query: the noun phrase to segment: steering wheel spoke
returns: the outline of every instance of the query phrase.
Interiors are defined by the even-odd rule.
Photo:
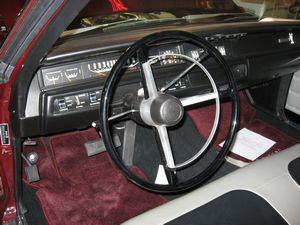
[[[148,62],[144,62],[142,65],[143,72],[144,74],[145,84],[148,92],[149,98],[153,98],[158,96],[158,92],[154,77],[152,71],[151,64]]]
[[[138,111],[134,109],[130,109],[132,110],[128,110],[118,114],[110,116],[108,119],[108,121],[113,121],[119,119],[128,115],[132,113],[134,113]]]
[[[145,72],[143,66],[144,63],[147,63],[148,59],[148,53],[147,49],[145,45],[141,45],[137,51],[137,57],[138,67],[141,77],[141,81],[143,89],[144,96],[145,98],[149,98],[149,92],[147,86],[146,77]],[[151,68],[149,68],[151,73],[152,75],[152,71]]]
[[[183,106],[188,106],[192,105],[209,101],[218,98],[218,93],[212,92],[213,93],[209,93],[198,95],[193,96],[189,97],[181,98],[180,100]]]
[[[167,168],[172,169],[174,169],[175,165],[172,151],[168,135],[167,128],[164,126],[157,126],[156,128],[159,138],[160,144],[162,148],[166,163]]]

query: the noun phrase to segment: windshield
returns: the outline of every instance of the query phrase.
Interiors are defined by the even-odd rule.
[[[183,23],[210,23],[231,22],[264,21],[283,19],[298,19],[300,10],[300,5],[298,1],[284,0],[230,0],[141,0],[107,0],[103,1],[97,0],[92,0],[78,16],[61,36],[67,36],[87,32],[98,28],[105,32],[116,29],[130,29],[135,27],[171,24],[174,23],[178,24]]]

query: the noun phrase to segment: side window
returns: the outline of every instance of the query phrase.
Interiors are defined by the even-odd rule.
[[[7,35],[14,24],[17,18],[25,5],[28,1],[24,0],[10,0],[8,1],[1,1],[0,14],[0,47],[1,47]]]

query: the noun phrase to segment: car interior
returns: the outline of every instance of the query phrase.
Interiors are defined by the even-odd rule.
[[[26,89],[24,116],[18,119],[19,136],[24,139],[19,153],[23,159],[17,163],[21,171],[23,212],[28,224],[72,225],[87,224],[299,224],[300,191],[300,57],[300,25],[295,21],[258,22],[255,16],[247,14],[231,0],[221,1],[190,0],[186,1],[98,1],[92,0],[77,16],[44,57]],[[261,137],[267,140],[269,146],[262,150]],[[244,134],[241,141],[237,136]],[[244,150],[244,154],[237,153]]]

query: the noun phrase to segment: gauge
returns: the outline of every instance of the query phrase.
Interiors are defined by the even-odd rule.
[[[64,73],[64,77],[66,81],[67,82],[71,82],[77,80],[82,80],[83,78],[82,72],[80,67],[73,67],[75,68],[70,68],[65,70]]]
[[[227,54],[226,55],[226,50],[224,46],[215,46],[215,48],[219,51],[222,56],[226,56]]]
[[[87,63],[83,65],[83,66],[85,73],[85,78],[90,77],[106,77],[108,73],[116,62],[118,60],[114,58],[113,59],[109,59],[93,61]]]
[[[168,51],[163,52],[163,55],[165,55],[164,59],[162,61],[162,65],[174,64],[177,63],[177,57],[173,55],[175,52],[171,50],[166,50]]]
[[[176,64],[180,62],[181,61],[177,58],[179,57],[173,54],[181,54],[181,50],[180,46],[176,46],[163,50],[164,51],[159,51],[159,55],[160,55],[164,56],[161,61],[161,65],[165,65]]]
[[[42,72],[43,76],[44,85],[47,86],[59,84],[64,82],[63,77],[63,72],[60,70],[56,70],[54,71],[44,71]]]
[[[105,77],[106,75],[106,68],[105,70],[106,63],[104,66],[104,62],[100,63],[102,62],[92,62],[87,64],[88,74],[90,74],[90,77]]]

